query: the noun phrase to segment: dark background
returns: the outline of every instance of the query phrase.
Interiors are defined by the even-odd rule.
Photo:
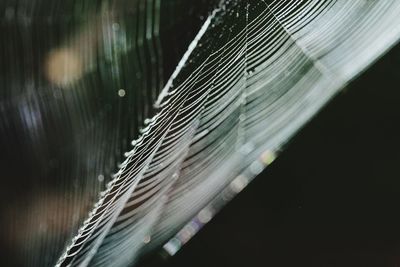
[[[280,157],[226,207],[178,253],[167,261],[158,256],[154,257],[151,262],[143,265],[176,267],[217,266],[361,266],[400,266],[400,169],[400,126],[400,44],[349,85],[327,106],[289,143]]]
[[[398,124],[400,117],[400,44],[375,65],[353,82],[342,92],[291,141],[277,160],[239,195],[175,256],[166,261],[159,256],[152,257],[143,265],[172,267],[221,266],[349,266],[353,267],[362,266],[400,266],[400,173],[398,166],[400,155],[400,128]],[[179,0],[164,3],[180,2],[167,8],[165,27],[171,30],[163,32],[161,39],[167,40],[165,46],[164,75],[167,79],[207,14],[210,0]],[[31,184],[51,190],[48,184],[54,184],[66,192],[63,182],[71,180],[69,172],[58,180],[44,180],[39,183],[34,175],[24,177],[25,173],[35,173],[8,155],[2,147],[2,158],[3,204],[16,210],[10,199],[22,199],[22,192],[33,192]],[[14,43],[8,42],[14,38],[11,34],[3,38],[5,43],[14,47],[17,52],[5,54],[13,64],[3,64],[4,69],[14,69],[8,67],[23,59],[24,55]],[[52,43],[44,38],[41,42],[36,43],[38,56],[48,50]],[[113,90],[114,99],[104,97],[113,101],[116,112],[120,112],[119,106],[129,107],[129,102],[124,104]],[[19,160],[21,149],[16,149],[16,144],[3,136],[15,158]],[[11,91],[21,88],[21,95],[27,89],[18,83],[11,83]],[[13,256],[6,250],[0,249],[3,260]],[[49,33],[40,25],[36,25],[41,37]],[[35,69],[36,65],[25,64],[26,72],[31,74],[31,68]],[[13,77],[17,81],[24,81],[20,76],[19,69]],[[63,169],[55,165],[50,167],[62,173]],[[37,158],[47,164],[45,156]],[[197,6],[187,10],[186,6],[194,6],[194,2]],[[26,160],[26,165],[32,165],[31,160]],[[22,177],[32,182],[17,180]],[[8,176],[9,171],[17,176]],[[16,183],[14,187],[4,186]],[[50,114],[46,108],[44,114]],[[66,33],[60,28],[59,33]],[[15,255],[15,259],[23,258]]]

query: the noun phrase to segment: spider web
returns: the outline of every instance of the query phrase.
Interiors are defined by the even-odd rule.
[[[156,115],[148,121],[140,137],[133,142],[134,148],[126,154],[126,159],[75,238],[59,261],[58,266],[127,266],[135,262],[142,253],[165,243],[183,227],[176,237],[164,246],[172,255],[180,245],[185,242],[227,201],[273,160],[288,140],[328,101],[343,87],[394,44],[400,36],[399,18],[400,6],[398,1],[260,1],[222,1],[219,8],[212,13],[195,39],[157,102],[159,109]],[[195,218],[189,225],[185,223]]]

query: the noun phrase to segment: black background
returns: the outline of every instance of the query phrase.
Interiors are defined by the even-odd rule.
[[[152,263],[144,265],[173,267],[186,266],[289,266],[400,266],[400,172],[399,168],[400,158],[400,44],[351,83],[304,128],[286,147],[280,157],[256,179],[179,252],[169,260],[153,259]]]

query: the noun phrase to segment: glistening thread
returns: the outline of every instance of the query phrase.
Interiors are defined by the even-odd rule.
[[[328,1],[222,1],[207,21],[199,37],[191,48],[184,63],[179,65],[158,103],[159,109],[157,114],[149,120],[121,167],[72,242],[58,262],[58,266],[129,266],[144,252],[163,244],[175,235],[188,221],[197,216],[200,222],[206,222],[214,211],[202,210],[205,206],[218,208],[225,198],[217,197],[229,187],[236,193],[265,166],[269,164],[284,145],[318,110],[348,83],[397,42],[400,36],[400,2],[395,0],[381,1],[346,0]],[[174,244],[185,242],[179,234],[173,240]],[[169,242],[165,249],[174,252]]]

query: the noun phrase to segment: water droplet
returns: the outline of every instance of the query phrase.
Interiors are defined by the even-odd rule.
[[[119,97],[124,97],[126,95],[126,91],[124,89],[120,89],[119,91],[118,89],[118,93]]]

